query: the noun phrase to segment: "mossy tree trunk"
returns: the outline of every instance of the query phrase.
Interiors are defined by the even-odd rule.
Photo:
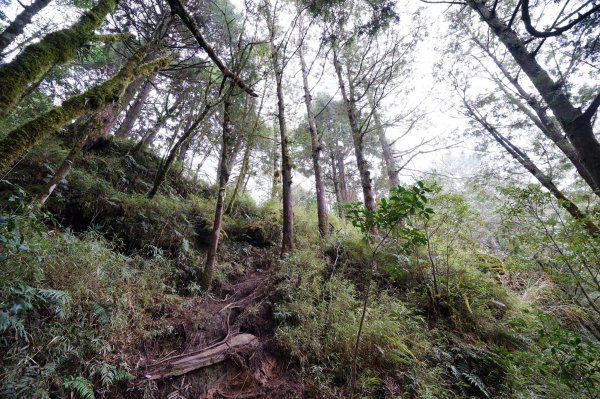
[[[272,143],[272,153],[271,151],[272,159],[272,164],[273,170],[272,177],[270,198],[275,199],[279,197],[281,190],[280,191],[281,175],[280,164],[279,151],[277,135],[277,128],[274,124],[273,128]]]
[[[24,7],[24,9],[8,26],[0,35],[0,54],[14,41],[16,37],[22,34],[25,28],[31,21],[34,16],[50,3],[51,0],[36,0],[29,5]]]
[[[51,110],[13,130],[0,140],[0,172],[6,171],[19,157],[28,151],[43,139],[55,133],[69,122],[83,115],[99,111],[103,109],[109,104],[117,103],[132,80],[141,75],[146,75],[158,69],[165,67],[170,63],[170,59],[165,57],[140,65],[148,48],[142,47],[131,56],[117,74],[110,79],[89,89],[83,93],[72,97],[64,101],[62,105]]]
[[[12,61],[0,67],[0,118],[5,117],[15,108],[30,84],[37,82],[54,66],[66,63],[73,59],[79,49],[94,37],[94,30],[100,26],[106,16],[114,10],[119,0],[99,0],[96,6],[88,11],[71,27],[48,34],[40,41],[27,47]]]

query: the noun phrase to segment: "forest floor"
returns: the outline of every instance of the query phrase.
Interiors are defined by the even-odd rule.
[[[278,353],[274,337],[275,322],[273,316],[272,301],[274,293],[273,269],[271,265],[268,269],[257,269],[251,270],[224,283],[218,291],[212,295],[190,299],[185,303],[187,312],[170,321],[174,325],[179,325],[183,332],[177,340],[155,341],[145,348],[139,361],[140,380],[153,380],[162,397],[176,398],[180,395],[207,399],[236,398],[288,398],[301,396],[302,385],[296,382],[287,367],[285,357]],[[252,341],[236,347],[235,342],[249,337]],[[184,364],[179,376],[169,375]],[[202,325],[198,326],[198,315],[202,315]]]

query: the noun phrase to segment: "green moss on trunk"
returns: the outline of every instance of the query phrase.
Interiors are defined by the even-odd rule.
[[[30,83],[36,82],[55,65],[64,64],[73,59],[78,49],[93,38],[94,30],[100,26],[106,16],[114,10],[119,0],[100,0],[97,5],[84,14],[79,21],[69,28],[48,34],[39,42],[29,46],[11,62],[0,67],[0,118],[6,116],[18,103]]]
[[[89,89],[81,94],[68,99],[62,105],[51,110],[37,118],[30,121],[16,129],[0,140],[0,172],[6,171],[19,156],[27,152],[37,143],[44,138],[56,132],[70,121],[84,114],[101,110],[110,103],[118,101],[129,84],[138,76],[148,74],[155,70],[167,66],[170,62],[170,58],[165,57],[140,65],[147,51],[147,47],[143,47],[134,54],[114,77]]]

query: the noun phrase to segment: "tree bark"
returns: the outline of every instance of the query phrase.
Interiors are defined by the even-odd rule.
[[[534,54],[528,51],[525,44],[512,29],[505,24],[492,9],[487,6],[483,0],[466,0],[467,5],[477,12],[511,54],[515,61],[520,66],[553,113],[565,131],[570,142],[576,151],[581,161],[593,179],[596,186],[600,186],[600,144],[593,133],[592,119],[600,104],[600,95],[593,101],[586,111],[582,111],[571,103],[561,84],[554,81],[547,72],[537,61]]]
[[[340,217],[343,217],[343,210],[341,192],[340,187],[340,183],[337,171],[337,164],[335,156],[333,151],[331,151],[330,156],[332,176],[332,180],[334,187],[334,191],[336,199],[336,208]]]
[[[223,124],[222,145],[219,165],[218,188],[218,192],[213,227],[210,240],[205,267],[201,279],[200,284],[203,289],[207,290],[210,286],[217,258],[217,252],[221,231],[226,191],[226,187],[228,183],[235,153],[235,146],[236,140],[232,120],[232,102],[229,93],[224,100],[223,117]]]
[[[95,29],[101,25],[105,17],[114,10],[119,0],[100,0],[97,5],[88,11],[71,27],[48,34],[40,41],[25,48],[15,59],[8,63],[0,66],[0,118],[7,116],[17,105],[29,85],[36,82],[48,72],[53,66],[66,63],[73,59],[78,49],[93,38]]]
[[[488,55],[506,78],[510,82],[517,92],[527,103],[531,109],[527,108],[519,99],[515,99],[504,87],[500,82],[496,82],[499,86],[515,103],[540,130],[549,139],[553,142],[570,161],[573,165],[577,172],[598,197],[600,194],[600,187],[594,180],[592,176],[582,162],[577,152],[561,129],[561,127],[553,118],[548,115],[544,106],[532,95],[523,88],[516,77],[512,76],[503,63],[482,43],[477,38],[473,37],[474,42]]]
[[[281,255],[283,256],[293,251],[294,245],[293,211],[292,194],[292,164],[289,149],[289,140],[285,116],[285,106],[283,90],[283,73],[279,58],[279,54],[274,42],[274,27],[269,23],[270,36],[271,58],[276,82],[277,100],[278,109],[277,116],[279,124],[281,144],[281,161],[283,216]]]
[[[273,132],[273,138],[272,136],[273,144],[272,148],[273,170],[271,188],[271,193],[270,198],[274,199],[280,196],[281,171],[280,170],[280,159],[277,135],[277,130],[274,125]]]
[[[66,124],[82,115],[99,111],[112,102],[118,101],[131,81],[138,76],[151,74],[154,70],[167,66],[170,62],[170,58],[160,58],[151,62],[140,65],[148,48],[142,47],[131,57],[114,77],[102,83],[92,87],[83,93],[72,97],[64,101],[62,105],[51,110],[15,129],[0,139],[0,172],[6,171],[18,157],[25,153],[44,138],[54,133]]]
[[[298,52],[301,64],[301,69],[303,82],[305,103],[307,112],[307,116],[311,141],[311,152],[315,181],[318,223],[319,233],[323,239],[327,236],[329,231],[327,209],[324,184],[320,162],[321,144],[318,135],[316,123],[308,81],[308,71],[304,57],[303,45],[301,44],[298,49]]]
[[[348,79],[348,90],[343,77],[342,67],[336,49],[333,53],[334,61],[334,65],[338,78],[340,90],[345,103],[351,129],[357,164],[360,176],[364,202],[366,209],[372,212],[376,209],[375,197],[367,161],[364,155],[363,142],[363,138],[359,123],[353,84],[348,65],[346,71]]]
[[[18,15],[0,35],[0,54],[14,41],[16,37],[22,34],[26,26],[31,22],[33,17],[45,7],[49,4],[51,0],[35,0],[32,4],[25,6],[23,11]]]
[[[539,183],[549,191],[558,201],[561,206],[575,219],[581,224],[592,237],[598,237],[600,234],[600,228],[582,211],[570,200],[566,196],[543,171],[538,168],[525,152],[521,150],[492,126],[481,116],[464,100],[465,106],[471,115],[492,137],[497,143],[501,146],[516,160],[537,179]]]
[[[376,129],[380,145],[382,149],[382,155],[384,162],[391,189],[392,188],[399,186],[399,173],[393,153],[392,148],[385,134],[385,130],[380,118],[379,114],[375,108],[374,103],[371,97],[369,97],[369,103],[372,108],[372,112],[375,128]]]
[[[192,34],[202,49],[206,52],[209,57],[222,73],[226,79],[230,79],[240,88],[253,97],[259,97],[250,87],[246,85],[240,77],[232,72],[221,60],[205,39],[200,30],[196,22],[185,9],[185,8],[181,0],[168,0],[168,2],[173,14],[177,14],[181,19],[184,24]]]
[[[153,87],[152,83],[149,78],[143,84],[134,102],[127,111],[123,120],[119,127],[115,133],[115,137],[126,138],[131,137],[132,130],[138,118]]]

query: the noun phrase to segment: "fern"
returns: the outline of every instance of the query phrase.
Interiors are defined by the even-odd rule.
[[[63,382],[63,387],[76,393],[84,399],[95,399],[93,383],[86,378],[81,376],[68,378]]]
[[[43,301],[47,302],[53,305],[55,313],[60,317],[63,318],[65,317],[71,300],[69,294],[64,291],[48,289],[37,289],[37,293],[36,296]]]
[[[131,380],[135,377],[125,370],[121,369],[106,363],[102,363],[98,372],[103,386],[108,387],[116,383],[127,380]]]
[[[490,398],[490,395],[488,391],[486,386],[477,374],[470,372],[472,373],[467,372],[463,372],[462,375],[471,385],[477,388],[480,392],[484,394],[486,398]]]

